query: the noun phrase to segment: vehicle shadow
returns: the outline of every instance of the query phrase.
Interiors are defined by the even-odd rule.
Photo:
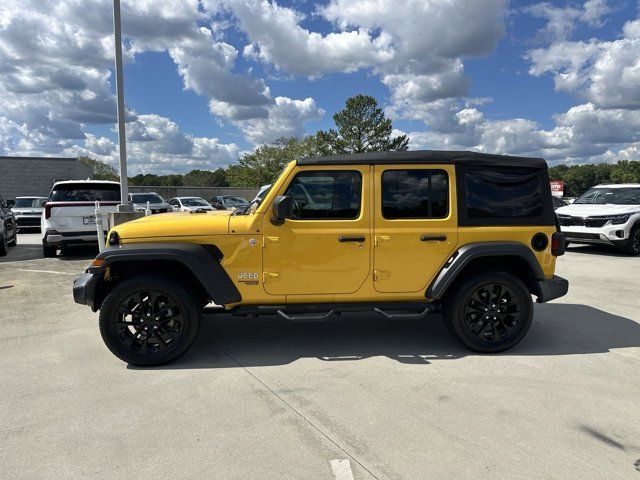
[[[567,252],[582,254],[597,255],[603,256],[618,257],[631,257],[612,246],[606,245],[582,245],[578,244],[574,245],[567,247]]]
[[[192,348],[183,358],[161,368],[174,369],[224,368],[285,365],[302,358],[316,358],[327,362],[360,360],[377,356],[385,356],[401,363],[427,365],[436,361],[456,359],[471,355],[480,355],[468,350],[446,332],[438,315],[424,320],[387,320],[373,313],[343,315],[324,322],[308,323],[289,322],[274,316],[247,319],[226,315],[210,316],[203,321],[198,339]],[[526,338],[516,347],[499,355],[565,355],[603,353],[615,348],[640,347],[640,323],[584,305],[570,304],[537,305],[533,325]]]
[[[18,243],[15,247],[10,247],[6,256],[0,258],[0,263],[6,263],[39,259],[44,259],[43,255],[42,246],[37,244],[20,244],[20,239],[18,236]],[[65,252],[63,255],[60,254],[52,260],[88,260],[93,258],[97,255],[98,251],[97,247],[87,246],[81,246]]]

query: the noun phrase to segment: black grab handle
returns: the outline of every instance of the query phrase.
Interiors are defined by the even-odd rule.
[[[349,242],[364,242],[366,237],[362,236],[338,236],[338,241],[342,243]]]
[[[433,241],[446,241],[447,238],[446,235],[421,235],[420,240],[424,242]]]

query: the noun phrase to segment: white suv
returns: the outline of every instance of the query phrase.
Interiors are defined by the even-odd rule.
[[[58,248],[63,249],[73,245],[84,244],[97,244],[97,235],[95,213],[95,202],[99,202],[102,213],[102,220],[106,233],[108,212],[115,212],[120,201],[120,184],[116,182],[91,180],[84,181],[66,181],[56,182],[53,186],[41,217],[41,228],[43,251],[44,257],[55,257]]]
[[[566,234],[566,242],[615,245],[630,255],[640,255],[640,184],[619,184],[615,185],[599,185],[588,190],[571,204],[556,210],[562,232]]]

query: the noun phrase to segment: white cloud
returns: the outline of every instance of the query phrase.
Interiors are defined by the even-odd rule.
[[[604,23],[603,17],[611,11],[605,0],[587,0],[581,7],[567,6],[561,7],[545,2],[533,5],[524,9],[535,17],[547,19],[547,23],[538,33],[538,40],[546,42],[550,42],[568,39],[576,28],[579,22],[583,22],[594,27],[600,27]]]
[[[243,132],[248,139],[254,144],[269,143],[281,137],[300,137],[304,135],[303,125],[308,121],[321,119],[326,111],[317,106],[315,100],[309,97],[303,100],[295,100],[285,97],[276,97],[274,105],[269,107],[269,112],[267,117],[234,122]]]

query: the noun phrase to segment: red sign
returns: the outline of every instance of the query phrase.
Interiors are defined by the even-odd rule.
[[[551,192],[553,196],[562,197],[564,193],[564,190],[565,182],[561,180],[557,181],[550,181]]]

